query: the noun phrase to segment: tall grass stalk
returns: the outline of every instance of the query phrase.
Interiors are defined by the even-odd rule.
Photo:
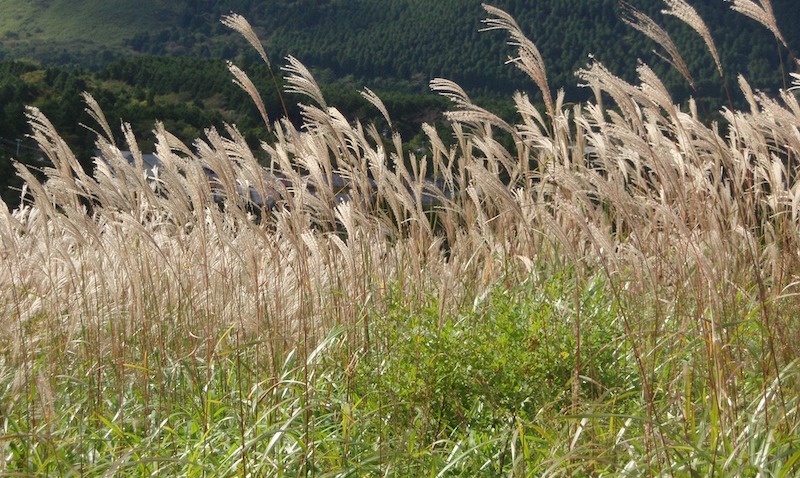
[[[424,124],[431,148],[422,159],[406,153],[399,133],[386,141],[374,127],[346,117],[326,101],[310,70],[291,56],[285,69],[287,90],[303,96],[301,129],[282,119],[271,124],[276,139],[253,152],[233,124],[185,144],[156,124],[158,170],[147,174],[131,127],[123,126],[125,144],[117,144],[98,104],[87,94],[87,106],[99,129],[94,172],[86,172],[46,117],[33,107],[28,112],[33,134],[51,163],[42,182],[22,164],[16,170],[27,181],[21,208],[0,207],[0,319],[5,333],[0,338],[0,473],[68,475],[169,474],[192,476],[475,475],[550,476],[791,476],[798,467],[798,277],[800,273],[800,136],[800,105],[791,90],[770,98],[738,79],[750,109],[719,108],[725,125],[703,121],[693,100],[679,106],[649,65],[639,65],[637,82],[625,82],[596,61],[577,73],[581,81],[597,99],[572,106],[549,91],[543,57],[510,15],[488,5],[487,29],[505,31],[518,52],[511,60],[541,87],[545,114],[536,109],[532,94],[516,93],[517,121],[513,124],[474,104],[457,83],[435,78],[430,86],[452,100],[449,137]],[[670,13],[694,24],[723,74],[716,50],[702,22],[669,1]],[[258,104],[261,99],[244,71],[230,65],[236,80]],[[252,30],[233,15],[225,21],[244,33],[269,62]],[[750,16],[772,12],[737,0],[732,7]],[[363,95],[391,123],[389,110],[372,91]],[[632,13],[629,20],[642,30],[652,23]],[[762,18],[780,41],[772,15]]]

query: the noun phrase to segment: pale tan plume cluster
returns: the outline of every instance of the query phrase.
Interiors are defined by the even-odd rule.
[[[612,99],[613,109],[598,103],[564,108],[562,97],[547,101],[548,117],[541,114],[525,93],[514,96],[521,121],[512,125],[473,103],[465,91],[452,81],[436,78],[430,86],[452,100],[454,146],[446,146],[434,127],[424,125],[432,147],[425,159],[406,154],[396,133],[388,150],[375,126],[349,121],[327,103],[308,68],[291,56],[286,67],[288,90],[308,96],[317,105],[302,105],[305,128],[301,133],[285,122],[274,122],[276,143],[263,146],[276,177],[267,175],[234,126],[186,146],[159,125],[157,151],[161,164],[154,179],[146,177],[134,135],[125,128],[126,145],[118,146],[98,104],[87,94],[88,110],[102,132],[94,177],[85,172],[42,113],[30,111],[34,134],[54,166],[46,170],[48,181],[40,182],[22,166],[18,169],[28,182],[26,207],[3,216],[4,238],[17,259],[8,271],[38,293],[30,299],[43,308],[42,296],[82,309],[119,295],[126,300],[108,305],[123,309],[142,284],[153,280],[148,271],[160,270],[154,300],[166,309],[196,310],[195,286],[203,283],[206,307],[216,308],[216,317],[241,318],[249,329],[266,327],[266,321],[297,324],[299,310],[308,306],[319,313],[331,287],[347,287],[359,297],[367,297],[366,276],[389,282],[408,260],[421,270],[436,271],[445,304],[466,298],[446,285],[446,278],[469,275],[477,258],[503,261],[548,256],[555,244],[585,261],[639,262],[662,256],[662,247],[689,248],[695,261],[710,261],[706,253],[735,255],[743,242],[725,242],[726,234],[755,241],[754,230],[776,230],[771,221],[795,221],[800,213],[800,194],[792,167],[797,155],[795,135],[787,130],[799,111],[791,94],[783,95],[784,106],[744,87],[753,112],[722,111],[728,121],[751,126],[725,133],[701,123],[695,111],[680,111],[649,66],[639,66],[640,84],[628,84],[597,63],[579,73],[588,86]],[[548,98],[542,57],[508,14],[487,5],[489,29],[506,29],[517,47],[530,53],[534,65],[528,71]],[[682,0],[670,0],[669,13],[691,23],[705,39],[707,30]],[[278,208],[261,210],[264,220],[254,223],[252,201],[242,190],[252,190],[260,198],[275,198]],[[668,45],[649,19],[629,8],[628,21]],[[50,287],[72,294],[86,290],[86,280],[103,285],[103,296],[65,298]],[[244,72],[230,64],[234,77],[262,109],[256,90]],[[433,228],[422,205],[425,198],[436,197],[437,223]],[[235,14],[224,21],[252,40],[251,29]],[[376,94],[367,89],[363,94],[391,124],[389,113]],[[510,151],[493,137],[495,128],[511,134],[515,148]],[[133,272],[127,254],[155,262]],[[767,256],[771,268],[788,268],[788,259]],[[341,203],[341,189],[333,179],[346,179],[348,203]],[[343,224],[349,241],[328,234]],[[134,163],[123,160],[120,149],[133,150]],[[212,184],[203,170],[218,173]],[[19,241],[20,234],[43,241]],[[50,277],[46,283],[34,284],[36,277]],[[224,212],[214,202],[224,196]],[[481,267],[481,284],[489,281]],[[424,182],[433,174],[440,182]],[[441,244],[448,244],[447,261]],[[292,326],[280,334],[290,337]]]

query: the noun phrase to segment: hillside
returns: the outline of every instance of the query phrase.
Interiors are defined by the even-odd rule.
[[[258,31],[276,63],[290,53],[312,68],[329,72],[331,78],[348,77],[377,86],[389,85],[391,89],[426,90],[429,79],[437,75],[451,78],[473,91],[503,93],[528,85],[523,76],[502,65],[509,51],[497,34],[479,32],[483,15],[480,0],[356,0],[192,1],[53,0],[5,0],[0,3],[6,13],[0,21],[0,59],[32,58],[48,65],[77,65],[94,69],[131,54],[182,55],[227,59],[252,52],[218,22],[221,15],[234,11],[245,15]],[[624,78],[631,77],[638,58],[662,68],[667,83],[675,87],[677,96],[686,96],[680,81],[653,53],[654,43],[620,22],[618,0],[497,0],[490,3],[511,13],[544,54],[552,87],[578,93],[573,72],[586,64],[590,53]],[[695,6],[706,21],[717,43],[725,66],[732,76],[742,71],[755,83],[771,89],[781,85],[779,59],[769,32],[754,22],[730,11],[727,2],[694,2]],[[673,18],[661,16],[662,1],[640,0],[630,2],[669,29],[701,85],[718,84],[713,63],[698,35]],[[800,13],[793,0],[772,0],[777,18],[790,44],[800,45],[800,32],[791,26],[800,23]],[[720,91],[707,91],[704,95],[719,96]]]
[[[138,0],[134,2],[115,0],[89,0],[81,1],[59,0],[3,0],[0,4],[5,14],[0,18],[0,38],[2,42],[2,52],[8,59],[23,56],[54,64],[65,64],[77,62],[96,64],[110,59],[125,52],[125,43],[141,31],[160,30],[173,27],[179,11],[177,4],[156,0]]]

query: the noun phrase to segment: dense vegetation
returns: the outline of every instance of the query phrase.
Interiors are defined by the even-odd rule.
[[[265,67],[218,20],[232,10],[246,15],[261,33],[270,54],[276,62],[290,53],[312,69],[333,102],[348,116],[378,122],[376,112],[353,91],[365,85],[380,94],[412,151],[418,149],[425,139],[419,132],[422,121],[433,122],[445,104],[429,92],[428,83],[433,77],[445,77],[460,83],[476,101],[511,121],[516,119],[507,96],[515,90],[531,91],[537,104],[541,100],[533,83],[519,72],[502,65],[509,51],[497,33],[479,33],[482,12],[479,1],[444,0],[433,2],[414,0],[290,1],[258,2],[245,0],[160,2],[81,1],[76,8],[73,2],[56,0],[37,2],[11,1],[0,23],[0,90],[0,192],[7,203],[15,205],[20,183],[10,172],[12,157],[31,165],[39,155],[30,139],[22,112],[25,105],[36,105],[48,115],[87,168],[94,153],[93,134],[79,125],[86,122],[79,92],[87,90],[99,100],[112,122],[128,121],[141,136],[146,150],[152,146],[152,124],[158,119],[183,140],[192,141],[206,126],[234,122],[253,145],[265,137],[257,111],[232,81],[223,61],[234,60],[249,71],[260,88],[271,119],[285,114]],[[579,87],[573,72],[587,64],[591,54],[626,81],[634,78],[637,57],[652,65],[678,102],[694,96],[707,117],[727,100],[724,87],[739,72],[768,92],[786,86],[789,51],[776,49],[768,31],[748,19],[729,11],[725,2],[704,2],[696,7],[719,43],[727,46],[720,54],[730,78],[720,82],[711,57],[690,29],[673,18],[660,15],[661,3],[651,0],[634,3],[669,27],[697,82],[693,92],[681,76],[653,54],[654,43],[621,22],[617,0],[582,2],[554,0],[532,2],[504,0],[495,3],[514,15],[548,60],[548,75],[552,88],[564,88],[571,101],[587,100],[589,91]],[[774,1],[780,25],[800,24],[800,12],[787,0]],[[299,112],[290,100],[288,113],[299,128]],[[785,29],[791,42],[800,43],[797,29]],[[732,88],[735,104],[744,105],[742,96]]]
[[[389,0],[280,0],[265,2],[248,0],[159,2],[154,0],[132,4],[118,0],[83,0],[76,9],[70,1],[28,2],[10,1],[9,12],[20,11],[0,22],[0,34],[5,36],[1,50],[9,60],[25,55],[49,65],[79,64],[85,67],[102,67],[114,58],[128,57],[131,53],[230,59],[246,49],[218,23],[221,16],[232,11],[245,15],[256,28],[274,60],[292,54],[314,70],[328,69],[335,79],[349,76],[375,90],[386,82],[394,89],[403,87],[416,92],[427,91],[427,81],[436,76],[451,78],[473,93],[509,94],[519,87],[530,88],[523,75],[502,66],[509,51],[497,35],[480,33],[482,13],[480,0]],[[621,23],[618,0],[499,0],[493,4],[512,14],[548,60],[548,70],[553,88],[566,88],[572,99],[580,95],[573,73],[586,64],[590,53],[627,81],[634,77],[637,57],[663,72],[652,53],[653,43]],[[718,43],[727,46],[720,54],[727,71],[741,72],[765,88],[783,87],[779,56],[769,32],[730,11],[724,1],[697,2],[696,8]],[[690,29],[673,18],[664,18],[659,12],[663,4],[657,0],[641,0],[629,2],[669,28],[703,90],[703,95],[723,98],[710,55]],[[800,15],[792,0],[774,0],[779,25],[791,43],[796,43],[800,35],[793,26],[800,23]],[[681,80],[666,72],[664,79],[669,87],[684,88]],[[677,90],[676,97],[686,98],[686,90]],[[83,43],[68,43],[63,35]],[[61,42],[54,48],[47,41]],[[70,28],[74,22],[82,28]]]
[[[81,92],[90,92],[103,106],[107,117],[113,124],[130,123],[141,139],[140,147],[146,151],[152,151],[154,139],[151,132],[156,120],[162,121],[171,132],[189,143],[211,125],[222,128],[225,123],[235,124],[253,147],[269,136],[255,107],[242,90],[234,84],[224,62],[184,57],[135,57],[114,62],[96,72],[43,67],[29,61],[0,61],[0,143],[0,187],[3,199],[14,207],[18,204],[20,181],[13,172],[12,157],[32,166],[43,156],[29,136],[24,111],[26,106],[35,106],[45,112],[86,168],[91,169],[95,153],[94,132],[86,128],[91,119],[85,112]],[[419,147],[422,135],[417,133],[422,122],[437,120],[447,101],[431,93],[424,95],[389,91],[381,92],[387,106],[399,118],[394,125],[408,140],[408,147]],[[326,93],[347,115],[369,121],[378,121],[380,115],[348,83],[336,82],[324,87]],[[251,70],[252,79],[263,86],[263,98],[269,118],[283,117],[284,111],[279,96],[265,67],[257,66]],[[290,117],[299,129],[301,125],[295,96],[286,95]]]
[[[149,140],[162,162],[158,172],[147,176],[140,161],[128,162],[121,151],[138,149],[138,135],[105,113],[95,97],[85,96],[85,114],[101,159],[93,170],[87,170],[41,109],[26,110],[32,136],[47,159],[41,175],[19,164],[16,169],[31,192],[14,212],[0,202],[0,421],[0,474],[44,476],[748,476],[794,477],[800,466],[800,290],[800,105],[794,91],[760,92],[743,77],[735,84],[747,106],[713,105],[720,122],[710,122],[699,101],[676,101],[653,68],[642,63],[628,82],[597,61],[576,72],[593,97],[574,104],[551,88],[537,49],[506,12],[486,6],[487,23],[515,40],[518,66],[540,90],[541,104],[525,93],[514,94],[511,121],[475,104],[456,83],[437,78],[430,87],[451,102],[443,131],[423,123],[424,161],[410,149],[383,101],[367,89],[360,98],[377,111],[375,125],[346,115],[300,62],[290,59],[283,85],[300,103],[293,118],[264,123],[258,150],[236,127],[207,128],[191,145],[159,123]],[[125,62],[89,77],[13,62],[19,90],[35,95],[49,84],[99,83],[132,107],[157,108],[171,77],[160,60],[142,59],[142,95],[131,100]],[[248,65],[265,97],[246,87],[258,112],[271,87],[256,65]],[[774,18],[759,9],[759,24],[779,35]],[[239,16],[227,22],[252,40],[253,32]],[[645,20],[630,10],[628,19],[641,28]],[[670,51],[669,60],[680,65],[679,52]]]

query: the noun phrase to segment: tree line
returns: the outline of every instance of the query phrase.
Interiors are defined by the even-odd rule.
[[[456,81],[475,95],[509,94],[517,89],[536,90],[522,74],[503,64],[511,50],[500,32],[480,32],[485,14],[480,0],[392,0],[277,0],[269,2],[236,1],[208,2],[183,9],[184,28],[143,33],[128,44],[134,50],[149,54],[167,54],[182,48],[194,55],[215,54],[230,57],[243,52],[253,58],[248,46],[226,32],[217,19],[232,10],[245,15],[256,28],[276,62],[290,53],[311,67],[330,71],[335,78],[350,76],[363,83],[402,80],[396,84],[414,91],[426,90],[429,79],[440,76]],[[620,0],[496,0],[490,3],[509,12],[543,53],[552,88],[564,88],[569,99],[582,100],[588,94],[580,88],[573,72],[589,63],[591,55],[625,80],[635,81],[635,69],[639,58],[656,69],[676,97],[686,98],[690,92],[687,84],[655,53],[660,47],[620,21]],[[741,72],[754,84],[776,91],[788,77],[781,65],[793,65],[788,52],[779,50],[770,32],[752,20],[731,10],[728,1],[690,2],[705,20],[719,49],[723,65],[733,79]],[[660,12],[665,6],[661,0],[627,0],[670,32],[696,79],[700,95],[710,103],[727,99],[722,83],[702,40],[685,24]],[[790,44],[800,45],[800,34],[794,26],[800,22],[800,12],[792,0],[771,0],[779,23]]]
[[[48,67],[29,61],[0,61],[0,189],[4,201],[11,206],[18,205],[20,182],[15,176],[12,161],[16,160],[37,168],[45,165],[31,137],[24,110],[28,106],[39,108],[51,121],[87,171],[92,170],[95,153],[96,125],[86,112],[82,92],[88,92],[97,100],[117,137],[115,139],[122,149],[127,149],[120,125],[124,122],[131,125],[144,152],[152,151],[154,146],[153,128],[156,121],[164,122],[166,129],[188,144],[203,136],[206,128],[213,127],[222,130],[228,125],[235,125],[258,154],[260,141],[269,139],[270,133],[249,96],[234,83],[225,61],[188,57],[141,56],[118,60],[97,71]],[[421,94],[378,89],[379,93],[394,118],[394,127],[411,145],[421,141],[420,125],[424,121],[435,122],[448,105],[444,99],[431,93]],[[323,84],[323,92],[330,103],[340,109],[347,117],[386,126],[382,116],[359,93],[348,79]],[[248,73],[259,89],[270,119],[274,121],[285,115],[277,90],[265,66],[255,63],[249,65]],[[297,104],[308,100],[283,93],[291,121],[298,130],[302,122]]]

